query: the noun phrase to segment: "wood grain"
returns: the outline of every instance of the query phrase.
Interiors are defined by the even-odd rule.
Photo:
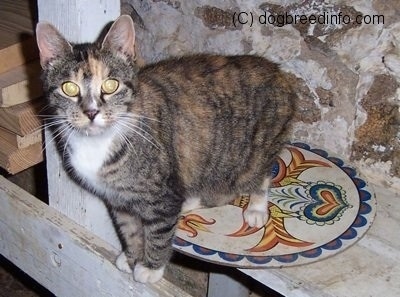
[[[7,142],[10,145],[17,149],[25,148],[31,145],[39,143],[43,143],[42,131],[39,130],[30,134],[24,135],[26,136],[21,136],[14,133],[1,127],[0,128],[0,139]]]
[[[34,19],[35,1],[21,0],[1,0],[0,19],[0,49],[5,48],[12,45],[22,41],[29,36],[33,36],[35,23]]]
[[[49,190],[49,204],[56,209],[74,220],[101,238],[115,246],[119,246],[119,241],[104,203],[70,180],[63,167],[59,152],[53,142],[46,145],[46,153]],[[72,42],[93,42],[102,30],[106,24],[115,19],[120,15],[120,0],[85,1],[73,0],[65,1],[43,0],[38,0],[39,20],[52,23],[66,38]],[[51,139],[51,135],[46,134],[46,140]]]
[[[11,174],[15,174],[35,165],[43,161],[42,143],[37,143],[21,149],[15,147],[8,142],[1,138],[0,139],[0,166]]]
[[[109,244],[91,233],[83,227],[7,180],[0,176],[0,253],[56,295],[62,297],[72,296],[125,297],[191,297],[186,292],[164,279],[155,284],[146,285],[135,282],[132,275],[120,272],[113,263],[119,251]]]
[[[21,136],[25,136],[26,135],[35,132],[35,130],[39,129],[41,125],[41,120],[37,116],[41,110],[42,106],[42,100],[36,100],[34,101],[25,103],[6,108],[0,108],[0,127],[2,127]]]
[[[376,217],[371,228],[356,244],[335,256],[309,264],[279,269],[242,269],[241,271],[249,275],[265,285],[285,296],[317,297],[349,297],[372,296],[396,297],[400,296],[400,237],[397,227],[400,223],[400,206],[398,202],[400,198],[400,193],[393,192],[387,187],[373,185],[378,201]]]
[[[36,40],[32,37],[25,40],[18,42],[7,47],[1,48],[0,46],[0,74],[10,70],[33,60],[38,59],[39,55]]]
[[[40,78],[41,68],[39,61],[35,61],[24,65],[18,66],[6,72],[0,74],[0,107],[8,107],[23,103],[38,98],[43,94],[42,83]]]

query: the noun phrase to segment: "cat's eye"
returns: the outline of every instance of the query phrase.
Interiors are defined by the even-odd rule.
[[[101,88],[103,93],[107,94],[111,94],[115,92],[118,89],[119,83],[117,80],[113,79],[106,79],[102,84]]]
[[[79,95],[80,91],[80,89],[78,85],[73,82],[69,81],[68,82],[64,82],[62,85],[62,90],[67,96],[71,97],[75,97]]]

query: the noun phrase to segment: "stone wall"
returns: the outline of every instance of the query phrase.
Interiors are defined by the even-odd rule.
[[[300,95],[299,109],[296,116],[297,122],[292,139],[303,141],[332,151],[359,166],[365,174],[400,189],[400,118],[399,114],[400,44],[400,0],[347,1],[314,0],[310,1],[276,0],[265,1],[249,0],[196,0],[192,1],[154,0],[126,0],[133,6],[137,33],[137,47],[145,62],[153,62],[167,57],[192,53],[207,52],[223,54],[254,54],[263,56],[282,65],[283,69],[291,74],[290,79]]]

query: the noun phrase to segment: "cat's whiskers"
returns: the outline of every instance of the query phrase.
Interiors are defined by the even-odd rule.
[[[151,133],[142,128],[135,124],[135,123],[131,122],[132,118],[122,116],[118,116],[117,119],[118,124],[126,128],[135,133],[144,139],[158,149],[161,150],[162,146],[151,134]]]
[[[137,157],[139,157],[138,156],[133,144],[132,143],[129,139],[123,132],[120,126],[119,125],[115,125],[113,126],[114,130],[117,134],[121,140],[122,141],[128,145],[133,151]]]
[[[155,140],[153,136],[143,129],[131,123],[126,123],[122,122],[121,125],[138,135],[144,139],[152,145],[159,150],[161,150],[161,144],[159,144],[159,142]],[[143,134],[145,133],[149,135],[149,137],[147,137]],[[151,138],[155,141],[153,141],[150,139]]]
[[[44,131],[47,128],[49,128],[53,126],[62,124],[66,122],[67,122],[67,117],[64,115],[37,115],[35,116],[40,117],[44,119],[43,123],[38,127],[32,131],[30,132],[33,133],[40,131]]]
[[[37,114],[34,116],[41,118],[66,118],[66,115],[50,114]]]
[[[42,150],[42,153],[46,150],[49,145],[56,140],[62,135],[64,135],[69,131],[74,129],[65,122],[64,121],[62,126],[62,124],[56,127],[52,132],[52,137],[48,140],[45,141],[45,144]]]
[[[58,121],[46,122],[42,125],[37,128],[34,132],[41,131],[45,131],[43,130],[48,129],[52,127],[57,126],[55,127],[62,125],[66,123],[66,120],[56,120]]]
[[[45,104],[44,104],[38,112],[40,114],[42,114],[43,111],[51,109],[52,105],[49,103]]]
[[[69,133],[69,134],[64,144],[63,152],[62,157],[64,161],[64,158],[66,154],[66,150],[68,146],[68,143],[72,135],[76,133],[76,129],[75,129],[71,127],[68,128],[70,129],[66,131]]]
[[[128,113],[118,113],[118,116],[124,116],[128,118],[133,118],[144,119],[157,122],[160,122],[160,120],[142,115],[137,114],[130,112],[132,113],[126,114]]]
[[[156,132],[156,130],[149,125],[143,121],[140,121],[140,124],[144,126],[151,131]],[[123,116],[128,120],[128,121],[132,119],[133,118],[128,115]],[[136,117],[140,120],[141,118],[140,117]],[[161,130],[162,130],[162,128],[158,128]],[[145,117],[142,118],[143,119],[145,119]],[[159,122],[158,120],[157,122]]]
[[[119,113],[118,115],[117,113],[117,118],[123,118],[129,120],[127,121],[132,121],[132,119],[138,119],[134,122],[136,122],[139,120],[141,125],[145,126],[148,129],[153,132],[157,132],[156,130],[149,125],[142,119],[147,120],[148,120],[160,123],[161,121],[156,119],[144,116],[143,115],[139,115],[132,113],[126,114],[128,113]],[[166,132],[162,127],[158,126],[158,131],[165,132]],[[151,136],[152,136],[149,132],[145,131]],[[155,138],[153,137],[152,137],[153,139]]]
[[[50,138],[50,140],[45,141],[44,145],[41,151],[41,155],[45,151],[49,144],[55,140],[60,134],[61,136],[62,131],[60,132],[58,131],[62,130],[62,125],[66,123],[66,120],[56,120],[58,121],[46,122],[45,122],[32,132],[33,133],[37,132],[41,132],[45,130],[47,127],[47,129],[52,127],[54,126],[58,127],[52,132],[53,137]]]

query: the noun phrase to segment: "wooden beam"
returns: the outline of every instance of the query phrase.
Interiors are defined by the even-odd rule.
[[[1,0],[0,19],[0,49],[2,49],[17,43],[23,39],[33,35],[34,23],[34,2],[26,0]]]
[[[0,166],[11,174],[15,174],[22,171],[43,161],[43,152],[42,131],[38,131],[24,136],[20,136],[0,127]]]
[[[76,43],[93,42],[108,23],[115,20],[120,14],[120,0],[103,0],[99,1],[67,0],[63,1],[45,0],[37,0],[38,5],[39,19],[41,21],[46,21],[51,23],[70,41]]]
[[[6,141],[0,137],[0,166],[11,174],[15,174],[35,165],[43,161],[43,151],[41,143],[37,143],[24,148],[19,149],[11,145]]]
[[[350,297],[369,296],[400,297],[400,233],[396,226],[400,225],[400,193],[392,192],[390,187],[373,186],[378,200],[376,217],[369,231],[353,246],[338,254],[326,259],[305,265],[276,269],[240,269],[245,273],[284,296],[291,297],[299,296],[304,297]]]
[[[0,176],[0,253],[59,297],[82,296],[111,296],[115,297],[136,296],[144,297],[161,296],[167,296],[188,297],[188,294],[164,279],[153,285],[146,285],[135,282],[132,276],[121,272],[112,264],[117,255],[118,251],[107,243],[89,232],[82,227],[50,207],[46,205],[17,186]]]
[[[102,202],[96,197],[94,197],[71,180],[65,172],[58,152],[54,144],[51,143],[46,145],[46,152],[49,192],[49,204],[70,218],[76,221],[98,236],[117,247],[121,246],[120,245],[107,211]],[[58,1],[50,0],[38,0],[39,20],[52,23],[69,41],[78,43],[83,42],[93,42],[108,23],[117,18],[120,13],[120,0],[85,1],[79,0]],[[47,131],[45,136],[46,140],[51,139],[51,134]],[[64,191],[67,187],[68,191]]]
[[[206,296],[213,297],[249,297],[249,293],[250,293],[249,289],[245,285],[229,276],[225,274],[213,272],[209,274],[208,295]]]
[[[35,101],[23,103],[21,104],[6,108],[0,108],[0,127],[2,127],[21,136],[23,136],[34,132],[39,129],[42,123],[40,119],[36,116],[40,113],[43,103],[39,100],[35,100]]]
[[[20,149],[25,148],[34,144],[40,143],[41,145],[43,142],[42,131],[37,131],[27,135],[23,136],[18,135],[10,131],[0,127],[0,140],[2,140],[6,142],[11,146],[12,146],[17,149]]]
[[[43,94],[42,87],[42,83],[40,78],[41,68],[39,61],[37,61],[22,65],[0,74],[0,107],[8,107],[20,104],[38,98]]]
[[[14,44],[10,46],[4,48],[0,48],[0,73],[3,73],[9,71],[14,68],[22,65],[28,62],[33,60],[38,59],[39,55],[38,50],[35,39],[32,37]]]
[[[34,13],[35,8],[34,1],[20,0],[1,0],[0,19],[0,73],[8,71],[27,62],[38,58],[38,50],[33,37],[34,30]]]

